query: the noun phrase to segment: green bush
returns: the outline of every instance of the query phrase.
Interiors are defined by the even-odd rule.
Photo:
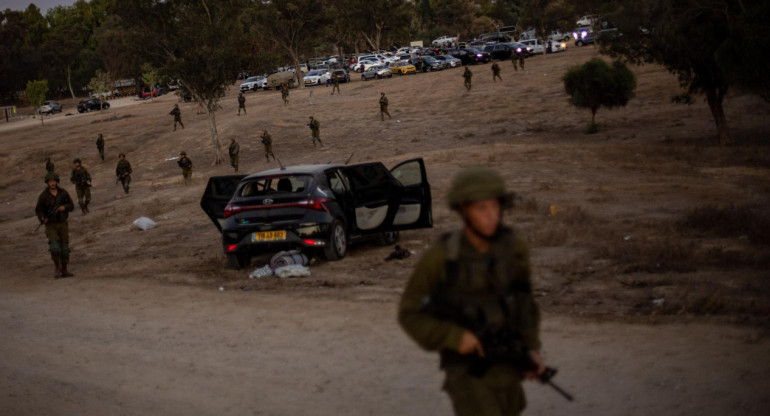
[[[594,58],[584,64],[570,68],[563,78],[566,92],[571,96],[569,103],[577,107],[590,109],[592,114],[590,126],[586,133],[594,133],[598,131],[595,121],[595,114],[601,106],[610,109],[625,106],[634,95],[636,84],[635,76],[624,63],[615,62],[611,65],[599,58]]]

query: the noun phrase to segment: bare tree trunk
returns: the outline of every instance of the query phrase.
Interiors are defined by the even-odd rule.
[[[291,49],[291,56],[294,64],[295,72],[295,77],[297,81],[297,86],[299,86],[303,85],[303,77],[298,57],[298,55],[295,50]]]
[[[211,143],[215,154],[213,162],[214,165],[218,165],[224,162],[224,157],[221,144],[219,138],[216,122],[216,106],[217,108],[216,98],[213,98],[203,106],[206,112],[209,123],[211,138]],[[202,103],[201,97],[196,94],[196,98]]]
[[[722,146],[732,144],[734,140],[729,130],[723,107],[723,100],[726,92],[726,88],[711,88],[705,90],[707,101],[715,121],[717,129],[719,141]]]
[[[68,85],[71,95],[73,99],[76,98],[76,97],[73,90],[71,82],[71,70],[69,65],[67,65],[66,70],[66,76]]]
[[[38,110],[38,111],[40,115],[41,122],[41,126],[44,126],[44,120],[43,122],[44,115],[43,113],[39,111],[39,107]]]

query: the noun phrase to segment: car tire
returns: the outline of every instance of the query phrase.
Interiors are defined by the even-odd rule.
[[[102,107],[104,109],[109,109],[110,107],[111,106],[107,103],[104,103]]]
[[[399,231],[390,231],[388,232],[384,232],[378,235],[376,243],[381,246],[387,246],[394,245],[398,241],[399,237]]]
[[[238,270],[246,268],[250,265],[251,261],[251,256],[247,254],[228,253],[227,256],[228,265],[233,269]]]
[[[347,248],[349,240],[348,235],[343,222],[339,220],[334,220],[331,225],[329,239],[324,249],[324,254],[328,261],[335,261],[344,258],[347,253]]]
[[[583,46],[583,42],[582,41],[578,41],[574,44],[576,44],[576,46]]]

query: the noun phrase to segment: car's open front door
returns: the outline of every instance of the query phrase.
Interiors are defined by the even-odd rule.
[[[392,176],[401,183],[403,187],[400,199],[396,202],[397,210],[390,229],[397,230],[428,228],[433,226],[431,193],[423,159],[419,158],[403,162],[391,169]]]
[[[222,222],[224,219],[224,209],[232,197],[239,183],[246,175],[229,175],[227,176],[215,176],[210,178],[200,202],[201,207],[219,230],[222,231]]]

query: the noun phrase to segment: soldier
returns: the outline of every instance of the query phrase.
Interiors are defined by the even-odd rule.
[[[517,70],[518,72],[518,67],[519,53],[514,52],[513,54],[512,52],[511,58],[512,64],[516,72]]]
[[[289,102],[288,98],[289,96],[289,90],[288,83],[283,83],[285,84],[281,84],[281,93],[284,104],[288,104]]]
[[[502,82],[502,79],[500,75],[500,68],[497,62],[496,62],[492,64],[491,69],[493,73],[493,82],[497,82],[495,81],[499,78]]]
[[[58,187],[59,177],[55,172],[50,172],[44,177],[47,187],[40,195],[36,204],[35,213],[41,223],[45,225],[45,230],[48,241],[50,254],[55,265],[55,278],[71,277],[74,275],[66,269],[69,262],[68,227],[67,218],[69,212],[73,211],[74,205],[67,191]]]
[[[125,158],[125,154],[120,152],[119,156],[119,160],[116,167],[116,175],[117,179],[116,182],[121,181],[125,194],[129,194],[129,188],[131,180],[132,169],[130,164]]]
[[[455,415],[519,415],[526,404],[521,382],[523,378],[534,378],[545,370],[539,354],[539,313],[531,287],[529,254],[526,242],[501,223],[504,207],[511,203],[512,193],[507,192],[502,177],[494,171],[484,168],[471,168],[456,174],[448,195],[450,207],[461,215],[464,227],[443,235],[423,256],[415,267],[400,301],[398,319],[401,326],[423,349],[440,352],[441,367],[446,373],[444,389],[451,399]],[[513,350],[530,361],[531,369],[515,368],[510,359]],[[452,314],[438,314],[438,305]],[[496,342],[489,342],[489,337],[483,334],[491,334]],[[506,337],[494,336],[505,332]]]
[[[522,53],[518,55],[519,66],[521,67],[522,71],[524,71],[524,54],[522,50]]]
[[[271,137],[268,133],[267,130],[263,130],[263,133],[261,137],[261,140],[264,146],[265,152],[265,157],[268,164],[270,160],[270,156],[272,156],[275,161],[275,157],[273,153],[272,146],[272,141]]]
[[[239,106],[238,111],[238,115],[239,117],[240,113],[242,109],[245,115],[246,114],[245,103],[245,98],[242,92],[240,92],[238,98],[238,102]]]
[[[177,122],[184,130],[184,126],[181,120],[181,113],[178,107],[178,104],[174,104],[174,109],[173,107],[172,111],[168,114],[174,116],[174,131],[176,131]]]
[[[393,119],[392,118],[388,111],[388,107],[389,103],[387,98],[384,92],[381,92],[381,96],[379,100],[381,119],[381,121],[384,121],[384,115],[388,115],[389,119]]]
[[[47,173],[53,173],[55,168],[54,164],[51,160],[49,156],[47,159],[46,157],[46,169]]]
[[[178,165],[182,170],[184,184],[186,185],[190,183],[192,172],[192,163],[190,159],[186,157],[186,152],[182,151],[180,154],[180,159],[177,161]]]
[[[80,159],[75,159],[73,162],[73,167],[71,175],[71,181],[75,186],[79,204],[81,210],[83,215],[89,213],[88,206],[91,199],[91,194],[90,190],[91,186],[91,176],[85,167],[83,167]]]
[[[101,133],[100,132],[96,141],[96,144],[101,160],[104,161],[104,152],[105,142]]]
[[[316,139],[321,146],[324,146],[320,138],[320,122],[310,115],[308,126],[311,130],[312,142],[315,148],[316,144]]]
[[[235,137],[232,136],[228,151],[230,159],[230,165],[234,168],[235,172],[238,172],[239,158],[239,152],[240,148],[237,142]]]
[[[469,92],[471,89],[471,83],[472,75],[473,75],[469,68],[466,66],[465,70],[463,74],[464,81],[464,85]]]
[[[339,93],[341,94],[340,88],[339,86],[340,82],[340,78],[339,74],[333,74],[332,77],[333,85],[333,89],[330,95],[334,95],[335,90]]]

